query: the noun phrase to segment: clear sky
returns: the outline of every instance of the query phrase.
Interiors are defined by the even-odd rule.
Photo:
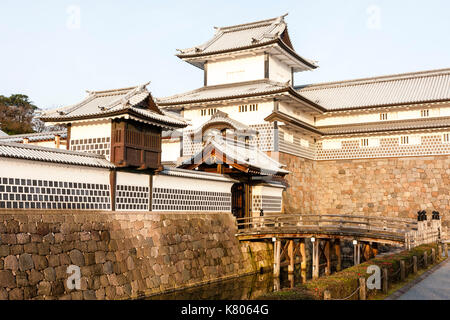
[[[286,19],[294,48],[301,56],[318,61],[320,68],[314,71],[295,74],[296,84],[332,81],[379,75],[450,67],[450,0],[343,0],[339,1],[283,0],[228,0],[156,1],[130,0],[124,1],[102,0],[40,1],[0,0],[0,94],[25,93],[42,109],[73,104],[85,97],[85,90],[99,90],[131,86],[151,81],[149,88],[156,98],[179,93],[202,86],[203,82],[202,71],[174,57],[177,48],[187,48],[203,43],[213,35],[215,26],[226,26],[275,17],[288,12]]]

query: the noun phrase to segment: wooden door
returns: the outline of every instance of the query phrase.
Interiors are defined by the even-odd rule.
[[[232,211],[233,215],[237,218],[243,218],[245,215],[245,191],[244,184],[242,183],[235,183],[232,187],[231,192],[232,190]]]

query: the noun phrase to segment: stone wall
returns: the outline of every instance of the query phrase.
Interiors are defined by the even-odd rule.
[[[281,153],[280,162],[287,165],[287,169],[292,172],[287,177],[289,186],[283,197],[285,213],[354,214],[416,218],[417,211],[426,209],[429,214],[434,210],[440,211],[445,226],[450,224],[450,156],[409,157],[397,158],[346,160],[312,161]]]
[[[117,212],[17,211],[0,211],[0,299],[123,299],[136,298],[238,276],[258,271],[262,267],[271,266],[272,243],[245,242],[241,245],[234,235],[236,231],[234,217],[229,213],[139,213]],[[81,267],[81,290],[68,290],[67,285],[67,267],[72,264]]]

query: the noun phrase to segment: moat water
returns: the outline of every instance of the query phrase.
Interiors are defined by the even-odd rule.
[[[263,273],[250,275],[200,286],[164,294],[148,297],[147,300],[249,300],[256,299],[262,295],[286,288],[291,288],[312,278],[312,271],[308,270],[302,274],[301,270],[296,270],[294,275],[288,275],[287,268],[282,268],[279,280],[274,278],[272,272]],[[352,261],[343,261],[343,268],[348,267],[352,265]]]

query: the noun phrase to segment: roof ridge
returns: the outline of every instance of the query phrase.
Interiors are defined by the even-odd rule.
[[[0,141],[0,146],[7,146],[20,148],[25,149],[29,149],[47,152],[58,153],[73,155],[74,155],[91,158],[96,158],[106,160],[104,156],[99,154],[93,153],[81,152],[69,150],[60,149],[49,147],[48,147],[26,144],[11,142]]]
[[[228,26],[220,27],[215,27],[215,29],[219,30],[234,29],[232,28],[239,29],[244,28],[245,30],[245,27],[255,27],[259,25],[267,24],[269,25],[278,20],[283,21],[284,21],[284,17],[289,13],[286,13],[286,14],[272,18],[261,20],[246,23]]]
[[[145,87],[150,84],[150,81],[143,84],[134,86],[121,88],[105,90],[94,91],[86,90],[87,93],[92,94],[101,94],[114,92],[125,91],[130,91],[135,89],[141,86]]]
[[[439,69],[425,70],[413,72],[384,75],[372,77],[359,78],[329,82],[325,82],[313,84],[300,85],[295,87],[294,89],[300,91],[311,91],[326,88],[340,87],[342,86],[361,85],[366,83],[379,82],[385,82],[403,80],[411,79],[416,78],[422,78],[434,76],[438,74],[450,74],[450,68],[443,68]]]
[[[7,139],[25,137],[31,137],[43,135],[48,135],[52,134],[56,135],[58,134],[67,133],[67,130],[59,130],[55,131],[39,132],[20,134],[4,136],[0,136],[0,140],[3,139]]]

